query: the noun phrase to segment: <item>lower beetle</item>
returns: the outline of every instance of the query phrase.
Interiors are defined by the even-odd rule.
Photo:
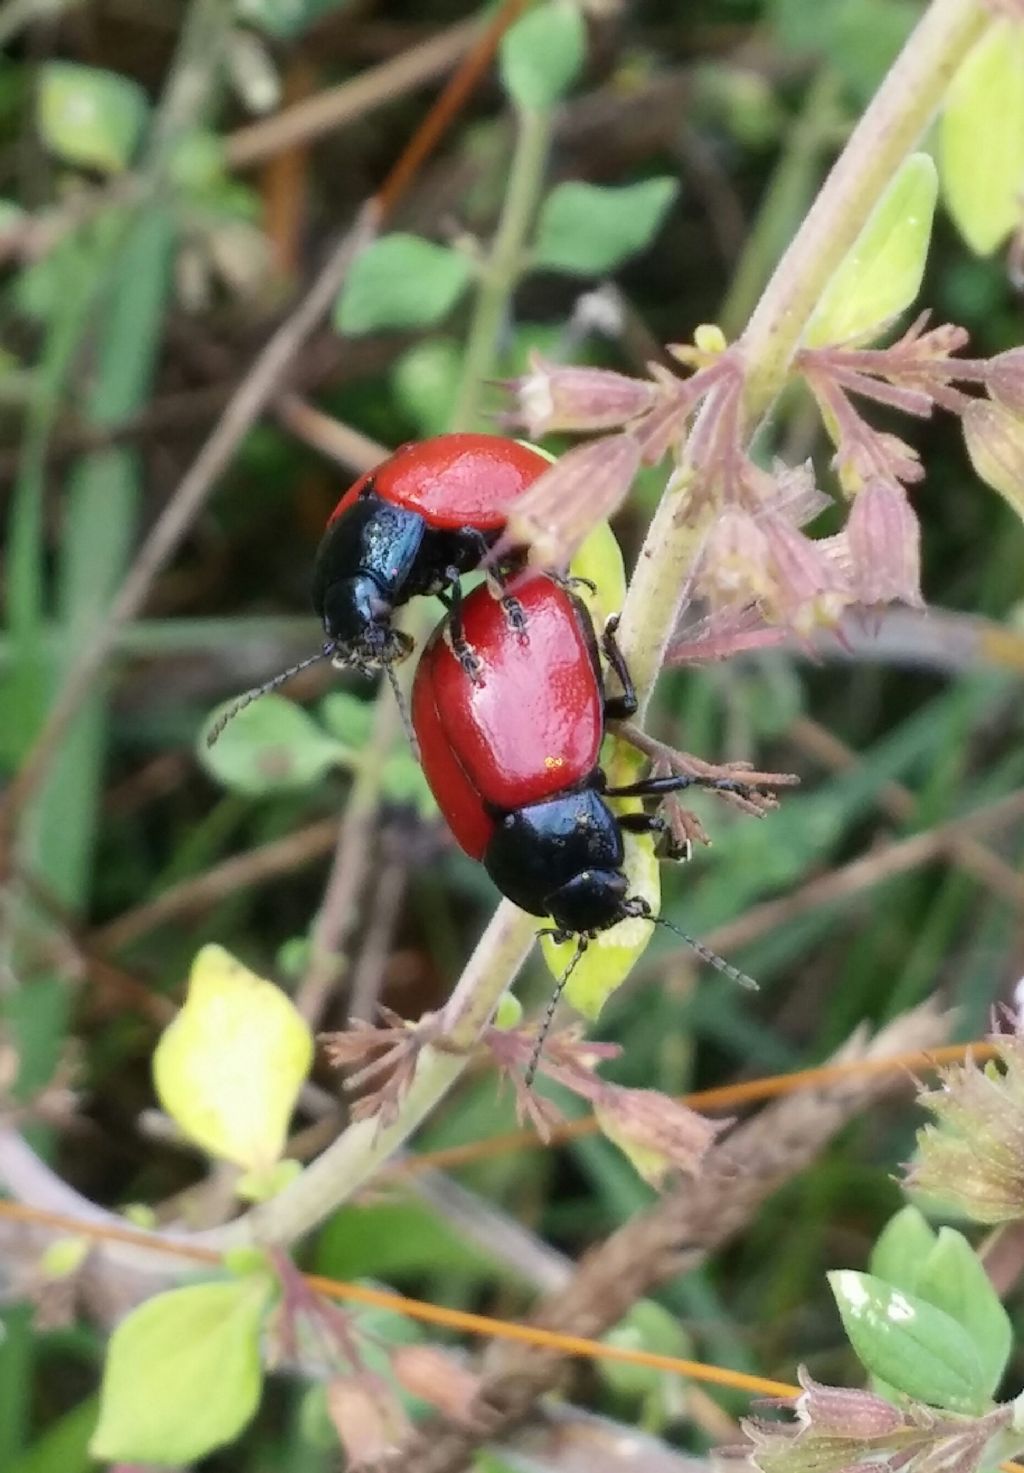
[[[560,983],[548,1015],[589,938],[623,920],[639,916],[664,925],[643,898],[629,894],[622,832],[665,833],[664,819],[649,813],[614,814],[607,798],[656,797],[697,784],[750,796],[751,788],[734,779],[676,775],[650,777],[625,786],[610,787],[598,762],[606,720],[628,718],[637,708],[635,693],[610,620],[601,643],[622,693],[607,695],[594,627],[587,609],[566,584],[537,575],[519,589],[515,599],[496,600],[483,585],[462,600],[460,641],[453,642],[449,616],[434,631],[417,668],[412,691],[412,720],[429,786],[457,841],[470,856],[482,862],[500,891],[528,914],[552,918],[555,939],[578,938],[577,954]],[[750,980],[693,939],[677,932],[711,963],[743,983]],[[536,1066],[543,1029],[528,1075]]]

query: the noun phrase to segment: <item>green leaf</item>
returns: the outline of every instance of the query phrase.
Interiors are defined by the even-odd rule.
[[[855,242],[829,282],[808,327],[804,342],[809,347],[868,340],[879,335],[885,325],[912,303],[918,294],[928,253],[937,189],[936,165],[927,154],[915,154],[906,159],[870,215]]]
[[[237,13],[239,19],[280,40],[293,40],[321,19],[348,6],[352,0],[237,0]]]
[[[410,234],[396,233],[381,237],[356,259],[335,307],[334,322],[339,331],[352,336],[383,330],[428,327],[440,321],[453,309],[470,281],[471,264],[463,254]]]
[[[912,1292],[916,1290],[918,1274],[936,1242],[936,1234],[918,1208],[909,1204],[890,1219],[876,1241],[869,1260],[869,1268],[873,1275],[896,1287]]]
[[[371,703],[345,691],[334,691],[325,696],[319,705],[318,713],[328,731],[346,747],[359,751],[369,742],[374,720],[374,711]]]
[[[893,1388],[926,1404],[957,1412],[977,1414],[988,1408],[987,1379],[971,1338],[951,1316],[923,1299],[908,1294],[869,1274],[842,1269],[827,1275],[852,1347],[865,1368]]]
[[[136,1309],[117,1327],[111,1339],[103,1377],[99,1423],[89,1448],[98,1459],[178,1465],[190,1463],[237,1437],[256,1411],[261,1393],[260,1330],[273,1287],[267,1278],[254,1276],[247,1279],[194,1285],[155,1296]]]
[[[391,373],[391,383],[397,404],[412,421],[420,436],[429,437],[445,432],[451,424],[462,365],[462,345],[450,337],[430,337],[414,344],[395,363]]]
[[[532,264],[536,267],[592,277],[611,271],[629,257],[644,249],[653,239],[679,190],[675,179],[662,176],[625,187],[603,187],[572,181],[554,187],[541,208]]]
[[[224,728],[213,748],[207,744],[206,733],[234,702],[226,702],[211,713],[197,741],[197,757],[207,772],[231,791],[256,796],[309,787],[347,756],[344,747],[323,732],[306,711],[281,695],[267,694],[240,711]]]
[[[616,1326],[602,1337],[603,1342],[622,1349],[644,1351],[677,1357],[688,1357],[692,1351],[691,1343],[678,1318],[663,1306],[650,1299],[640,1299]],[[644,1396],[657,1389],[668,1373],[662,1370],[628,1363],[601,1360],[596,1367],[600,1379],[620,1394],[636,1397]]]
[[[192,965],[185,1004],[160,1038],[153,1056],[154,1082],[162,1104],[186,1135],[211,1155],[235,1163],[250,1173],[266,1174],[282,1154],[293,1109],[312,1062],[313,1042],[309,1027],[286,994],[270,982],[257,976],[221,947],[210,943],[199,951]]]
[[[981,1262],[963,1234],[949,1227],[942,1227],[928,1255],[921,1263],[915,1287],[917,1295],[944,1311],[963,1327],[973,1342],[981,1364],[985,1389],[989,1397],[993,1394],[1006,1368],[1012,1345],[1012,1330],[1010,1320]]]
[[[134,81],[113,72],[68,62],[49,62],[42,67],[37,95],[37,120],[40,134],[48,149],[67,162],[115,173],[125,168],[134,155],[146,121],[149,106],[144,92]]]
[[[577,6],[570,0],[551,0],[526,13],[504,36],[500,50],[500,73],[506,92],[519,107],[529,110],[542,111],[550,109],[567,93],[580,73],[586,53],[586,28]]]
[[[993,252],[1022,221],[1021,191],[1024,187],[1024,25],[1008,18],[992,21],[985,34],[967,54],[949,88],[939,130],[939,159],[945,203],[965,241],[979,256]]]

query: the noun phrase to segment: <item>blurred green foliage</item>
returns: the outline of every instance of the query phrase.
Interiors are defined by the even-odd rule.
[[[339,86],[467,13],[445,3],[358,7],[333,0],[194,0],[189,13],[211,76],[183,115],[170,79],[185,12],[51,6],[16,37],[0,65],[0,231],[6,250],[0,306],[5,628],[0,645],[0,764],[9,775],[29,748],[50,698],[227,397],[331,238],[349,223],[422,118],[430,96],[406,93],[256,170],[232,167],[232,134],[252,121],[226,79],[230,33],[258,36],[289,97]],[[31,1093],[74,1051],[82,1103],[73,1129],[33,1135],[76,1188],[106,1204],[180,1202],[202,1173],[192,1154],[142,1131],[158,1024],[139,996],[178,1002],[194,952],[213,939],[291,987],[304,975],[330,857],[325,847],[222,885],[223,866],[260,853],[344,810],[370,730],[370,689],[354,675],[323,671],[295,694],[323,698],[307,715],[270,697],[206,760],[195,745],[210,709],[318,645],[307,585],[323,522],[351,477],[268,417],[247,440],[61,751],[28,830],[22,881],[7,899],[19,933],[0,1007]],[[572,51],[536,72],[506,52],[505,80],[523,108],[559,103],[524,285],[501,324],[496,376],[519,372],[531,349],[633,372],[703,321],[739,328],[832,160],[920,10],[907,0],[711,0],[669,7],[647,0],[618,17],[591,19],[585,61]],[[864,854],[996,800],[1024,783],[1019,676],[955,663],[952,641],[939,657],[812,662],[788,653],[664,675],[651,719],[659,736],[702,756],[799,771],[805,785],[762,824],[698,796],[714,847],[663,876],[666,915],[702,936]],[[818,1061],[862,1021],[879,1022],[932,995],[958,1008],[958,1033],[975,1037],[1020,970],[1010,880],[1022,857],[1020,827],[1000,838],[1001,881],[952,855],[830,903],[789,907],[732,958],[762,984],[756,997],[694,972],[692,958],[659,933],[629,986],[607,1003],[598,1033],[624,1045],[615,1078],[674,1092]],[[337,307],[346,340],[326,329],[311,345],[302,383],[321,409],[387,446],[446,427],[458,394],[478,241],[489,241],[503,200],[515,111],[492,82],[480,91]],[[909,1152],[915,1116],[906,1105],[875,1112],[766,1205],[741,1240],[700,1270],[677,1278],[619,1334],[659,1348],[668,1314],[697,1356],[786,1379],[800,1358],[819,1376],[856,1377],[823,1276],[838,1261],[860,1264],[899,1200],[888,1173]],[[405,896],[387,934],[381,999],[409,1018],[442,1002],[495,902],[489,880],[446,839],[404,748],[385,762],[369,875],[348,943],[354,969],[371,945],[383,870],[399,866]],[[456,1219],[404,1188],[334,1215],[310,1247],[310,1265],[330,1274],[384,1280],[441,1302],[521,1316],[534,1294],[522,1264],[467,1239]],[[908,429],[929,473],[921,498],[926,594],[937,607],[1021,625],[1024,532],[1010,509],[974,477],[954,426],[940,419]],[[103,1338],[90,1324],[45,1330],[15,1306],[0,1322],[0,1469],[34,1473],[86,1470]],[[507,1153],[460,1170],[462,1183],[573,1258],[652,1196],[605,1140],[583,1139],[559,1152]],[[936,224],[919,302],[968,328],[978,357],[1021,342],[1020,301],[993,249],[994,228],[980,230],[961,163]],[[337,1462],[298,1386],[281,1380],[243,1440],[204,1469],[319,1473]],[[511,1130],[514,1107],[490,1077],[466,1077],[416,1140],[435,1150]],[[630,1419],[639,1400],[649,1423],[698,1453],[710,1438],[645,1379],[605,1375],[591,1391],[595,1408]],[[762,453],[811,460],[828,485],[830,449],[799,394],[784,399]],[[662,484],[645,471],[615,528],[631,562]],[[192,896],[110,948],[103,930],[179,887]],[[550,981],[535,955],[520,992],[539,1004]],[[559,0],[554,25],[577,36],[576,16]],[[622,297],[590,291],[609,272]]]

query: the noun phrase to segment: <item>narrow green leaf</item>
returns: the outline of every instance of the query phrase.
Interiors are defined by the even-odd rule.
[[[1007,18],[994,21],[964,59],[949,88],[939,134],[939,159],[945,203],[965,241],[980,256],[995,250],[1024,218],[1021,196],[1024,189],[1024,27],[1019,20]]]
[[[586,276],[597,276],[612,270],[650,244],[678,192],[677,181],[668,177],[660,177],[623,187],[603,187],[575,181],[555,186],[541,208],[533,254],[533,266]]]
[[[382,330],[425,327],[438,323],[453,309],[470,281],[471,265],[463,254],[410,234],[396,233],[381,237],[356,259],[335,308],[334,319],[337,330],[353,336]]]
[[[893,1388],[929,1405],[961,1413],[981,1413],[988,1405],[987,1380],[972,1339],[951,1316],[920,1298],[905,1293],[871,1275],[842,1269],[828,1276],[851,1346],[866,1369]]]
[[[261,1393],[260,1330],[272,1290],[268,1278],[254,1276],[247,1279],[200,1284],[154,1296],[131,1313],[115,1330],[109,1348],[102,1384],[100,1421],[89,1448],[98,1459],[175,1465],[191,1463],[237,1436],[255,1413]]]
[[[116,73],[68,62],[50,62],[42,67],[37,95],[37,122],[42,139],[53,153],[70,163],[116,173],[125,168],[135,153],[147,117],[148,105],[144,92],[135,82]]]
[[[913,303],[919,291],[929,247],[937,190],[937,172],[929,154],[914,154],[906,160],[875,207],[850,250],[831,279],[810,322],[804,341],[810,347],[868,340],[879,335],[887,323]]]
[[[225,727],[213,748],[207,745],[206,733],[218,718],[229,710],[233,702],[227,702],[211,713],[198,739],[196,752],[207,772],[230,790],[256,797],[311,786],[344,757],[344,748],[327,735],[303,709],[280,695],[269,693],[237,713]]]
[[[572,0],[549,0],[549,2],[529,11],[505,34],[500,49],[500,71],[503,84],[511,99],[522,108],[540,111],[550,109],[571,88],[583,65],[586,47],[586,29],[579,10]]]
[[[936,1234],[918,1208],[909,1204],[890,1219],[876,1241],[868,1264],[872,1274],[897,1288],[913,1293],[917,1288],[917,1276],[936,1242]]]
[[[1012,1345],[1012,1330],[1010,1320],[982,1264],[963,1234],[949,1227],[942,1227],[929,1254],[922,1261],[915,1288],[918,1295],[945,1312],[963,1327],[973,1342],[981,1364],[986,1392],[992,1396],[1006,1368]]]

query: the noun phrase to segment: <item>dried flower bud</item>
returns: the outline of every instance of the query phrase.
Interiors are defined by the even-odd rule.
[[[479,1411],[474,1405],[481,1383],[481,1378],[469,1370],[452,1354],[430,1345],[408,1345],[399,1347],[391,1356],[391,1368],[396,1379],[403,1390],[435,1407],[451,1420],[467,1425],[475,1425],[479,1420]]]
[[[1024,416],[1024,348],[1018,347],[1002,353],[990,360],[986,380],[987,387],[991,398],[1016,414]]]
[[[616,428],[627,423],[651,407],[657,394],[654,384],[604,369],[552,364],[534,352],[530,357],[530,373],[506,384],[516,401],[516,408],[509,417],[512,422],[523,424],[531,438],[535,439],[554,431],[592,431]]]
[[[967,449],[975,471],[988,484],[1002,494],[1019,515],[1024,517],[1024,419],[1002,404],[979,399],[972,402],[961,416]]]
[[[783,517],[775,513],[768,513],[760,520],[768,543],[771,579],[770,591],[759,600],[770,622],[786,625],[799,635],[807,636],[818,626],[834,626],[843,610],[851,600],[850,586],[837,560],[829,554],[829,550],[800,532]]]
[[[992,1452],[1013,1420],[1013,1403],[1002,1405],[982,1416],[970,1418],[939,1412],[921,1403],[902,1398],[898,1407],[867,1391],[828,1387],[814,1383],[802,1367],[798,1375],[804,1391],[794,1405],[797,1421],[786,1423],[751,1416],[740,1423],[750,1444],[719,1450],[721,1465],[736,1465],[740,1460],[763,1473],[852,1473],[859,1468],[871,1473],[970,1473],[1005,1454]]]
[[[378,1467],[386,1460],[395,1456],[411,1427],[398,1402],[384,1384],[375,1378],[363,1375],[332,1380],[327,1385],[326,1391],[328,1415],[338,1435],[350,1470]]]
[[[639,1174],[652,1186],[659,1187],[669,1172],[678,1171],[694,1174],[698,1171],[705,1153],[716,1137],[731,1121],[711,1121],[658,1091],[607,1086],[594,1101],[595,1116],[603,1133],[626,1154]]]
[[[871,606],[900,602],[916,607],[924,606],[920,585],[920,526],[905,491],[896,481],[872,480],[855,496],[845,531],[846,549],[850,556],[853,592],[860,603]]]
[[[936,1120],[918,1132],[918,1157],[908,1172],[907,1185],[954,1205],[978,1222],[991,1224],[1024,1218],[1024,1036],[1019,1032],[992,1038],[1000,1059],[980,1067],[971,1060],[941,1072],[939,1088],[923,1090],[917,1100]]]
[[[640,463],[639,446],[628,433],[599,438],[571,449],[549,468],[510,507],[506,531],[489,556],[492,562],[513,548],[529,548],[531,563],[544,568],[565,568],[592,529],[599,523],[614,514],[627,495]]]
[[[741,606],[769,597],[772,591],[771,562],[767,537],[755,516],[739,507],[726,507],[718,515],[705,540],[694,575],[694,593],[706,600],[714,611]]]

